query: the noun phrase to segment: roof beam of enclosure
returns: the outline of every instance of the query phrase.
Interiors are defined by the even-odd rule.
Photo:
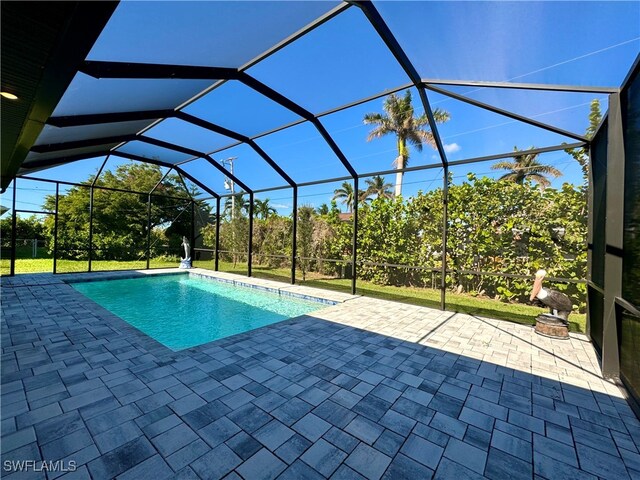
[[[143,162],[174,169],[178,173],[188,179],[209,194],[216,198],[220,198],[220,195],[186,172],[176,165],[173,165],[169,163],[154,159],[150,159],[145,157],[115,150],[109,153],[113,156],[116,156],[127,159]]]
[[[358,6],[363,12],[387,47],[394,56],[409,78],[417,89],[424,109],[427,116],[432,135],[443,165],[447,165],[447,156],[437,128],[436,122],[427,96],[422,84],[422,80],[419,74],[382,17],[371,1],[365,1],[353,0],[352,3]]]
[[[87,183],[82,183],[72,182],[60,180],[55,180],[31,176],[29,175],[18,175],[17,178],[21,178],[27,180],[49,183],[57,183],[61,185],[74,186],[86,188],[91,188],[91,184]],[[107,191],[112,191],[142,195],[149,195],[149,192],[144,192],[140,191],[117,188],[97,185],[94,188]],[[184,200],[184,197],[176,197],[168,195],[160,194],[160,196],[173,199],[180,200]]]
[[[137,111],[113,113],[70,116],[51,117],[46,123],[58,127],[63,127],[80,126],[151,119],[166,118],[176,118],[237,140],[237,143],[223,148],[225,149],[245,143],[247,144],[271,166],[290,186],[294,186],[295,182],[267,155],[262,148],[258,146],[252,138],[243,135],[181,111],[171,110],[153,110],[149,111]]]
[[[247,192],[251,194],[252,190],[234,175],[208,155],[202,152],[178,145],[167,142],[157,139],[141,135],[136,137],[135,140],[154,145],[159,147],[168,149],[196,157],[203,158],[215,168],[233,181]]]
[[[91,184],[92,187],[94,187],[100,176],[109,159],[109,155],[106,155],[106,156],[98,171],[95,176]]]
[[[532,119],[532,118],[514,113],[458,94],[453,92],[430,85],[426,84],[423,86],[430,90],[455,99],[484,109],[537,127],[549,131],[581,141],[588,141],[588,139],[583,136]]]
[[[173,169],[173,167],[169,167],[166,172],[162,177],[151,190],[148,195],[152,195],[155,190],[161,185],[168,176]]]
[[[531,149],[514,152],[510,152],[481,157],[477,157],[449,162],[451,166],[461,165],[496,160],[506,158],[511,158],[515,155],[536,155],[541,153],[545,153],[563,150],[568,150],[585,146],[587,142],[576,142],[576,143],[551,146]],[[411,167],[406,170],[411,170]]]
[[[521,83],[505,82],[479,81],[457,80],[428,79],[422,79],[422,83],[430,85],[461,86],[487,88],[516,89],[565,92],[570,93],[584,93],[607,94],[619,92],[619,88],[615,87],[593,86],[562,85],[556,84]]]
[[[358,174],[348,160],[319,119],[310,112],[283,95],[242,71],[239,79],[242,83],[294,113],[308,121],[313,125],[352,177],[355,179]]]
[[[81,148],[91,147],[99,145],[116,144],[129,141],[136,140],[136,134],[129,134],[127,135],[122,135],[106,137],[87,139],[66,142],[50,144],[34,145],[30,150],[37,153],[46,153],[64,150],[69,150]]]
[[[64,164],[66,164],[85,159],[101,157],[109,154],[108,150],[95,152],[78,154],[39,160],[33,160],[25,162],[21,165],[21,169],[28,170],[32,170],[38,168],[42,169]]]
[[[199,66],[142,63],[96,61],[86,60],[79,69],[79,71],[95,78],[141,79],[139,78],[152,79],[179,79],[202,80],[210,80],[223,79],[232,80],[237,78],[239,74],[238,70],[234,68]]]
[[[107,113],[63,116],[50,117],[46,123],[56,127],[67,127],[93,125],[98,124],[145,120],[149,120],[170,117],[174,115],[174,110],[170,109],[164,109],[162,110],[132,111],[126,112]]]
[[[249,146],[265,161],[292,187],[295,186],[295,182],[291,178],[261,147],[257,145],[255,141],[248,137],[240,134],[236,132],[204,120],[181,111],[175,113],[176,118],[177,118],[198,126],[228,137],[236,140]]]
[[[194,200],[194,198],[189,189],[181,173],[179,172],[177,172],[178,177],[184,188],[186,193],[188,194],[191,200]]]
[[[244,71],[260,62],[312,31],[346,10],[351,6],[347,1],[338,5],[328,12],[312,21],[312,22],[283,40],[240,67],[239,70]]]

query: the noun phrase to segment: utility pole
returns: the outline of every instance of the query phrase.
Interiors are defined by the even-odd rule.
[[[235,182],[229,178],[225,178],[224,185],[225,189],[230,191],[231,193],[232,210],[231,211],[231,220],[235,219],[234,218],[235,210]],[[223,167],[226,167],[228,163],[231,176],[234,172],[233,167],[233,162],[238,157],[231,157],[220,161]]]

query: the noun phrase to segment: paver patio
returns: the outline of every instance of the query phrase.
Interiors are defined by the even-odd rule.
[[[544,478],[640,478],[640,426],[617,386],[602,379],[594,350],[586,337],[572,334],[569,342],[538,337],[529,326],[225,274],[219,277],[306,294],[317,294],[341,302],[308,315],[179,352],[172,352],[82,295],[63,281],[73,277],[44,274],[2,278],[2,465],[5,478],[150,478],[307,479]],[[10,472],[5,461],[76,461],[76,472]],[[89,274],[96,277],[119,274]]]

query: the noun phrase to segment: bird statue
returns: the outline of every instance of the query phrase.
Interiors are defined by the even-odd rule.
[[[568,296],[560,292],[541,287],[543,280],[546,275],[546,270],[538,270],[536,273],[533,288],[530,297],[530,301],[534,301],[536,299],[547,307],[549,307],[551,315],[562,319],[565,324],[568,324],[568,315],[572,312],[573,306],[571,301]]]

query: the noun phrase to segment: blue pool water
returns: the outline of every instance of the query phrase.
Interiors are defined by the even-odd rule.
[[[197,278],[186,275],[169,275],[140,278],[77,283],[71,284],[75,289],[159,342],[175,351],[199,345],[301,315],[323,307],[322,303],[289,297],[245,287],[235,286],[213,280]]]

